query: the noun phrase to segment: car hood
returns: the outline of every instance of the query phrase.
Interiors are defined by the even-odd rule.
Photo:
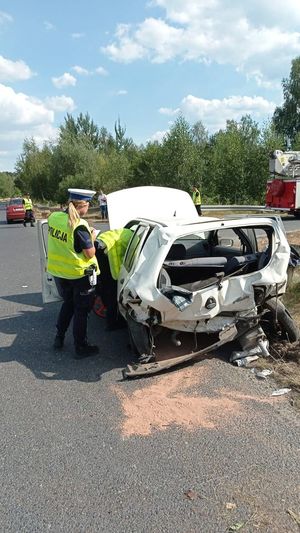
[[[138,218],[145,218],[153,220],[157,220],[174,217],[183,218],[190,218],[197,213],[190,195],[186,192],[181,190],[166,187],[146,186],[125,189],[108,194],[107,200],[110,229],[123,228],[128,221]]]

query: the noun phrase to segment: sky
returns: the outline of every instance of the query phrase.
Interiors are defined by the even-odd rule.
[[[282,78],[289,77],[292,60],[300,54],[300,17],[299,0],[262,0],[109,0],[1,0],[0,8],[0,171],[13,171],[25,138],[33,137],[40,147],[46,141],[54,141],[67,113],[71,113],[75,118],[80,113],[88,113],[99,127],[104,126],[113,134],[115,122],[120,119],[121,125],[126,127],[126,135],[139,145],[151,140],[161,140],[181,113],[191,125],[200,119],[210,134],[225,127],[227,119],[238,120],[247,113],[261,125],[271,117],[276,106],[282,103]]]

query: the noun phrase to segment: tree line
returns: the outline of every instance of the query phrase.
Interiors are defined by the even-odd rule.
[[[10,196],[28,191],[34,199],[45,202],[62,203],[66,201],[68,187],[78,187],[102,190],[107,193],[124,188],[145,185],[159,185],[179,188],[190,192],[192,186],[196,184],[201,190],[203,203],[237,204],[250,203],[264,204],[265,185],[269,175],[268,164],[270,152],[276,149],[300,149],[300,56],[292,61],[290,77],[282,80],[284,101],[282,106],[276,108],[272,119],[261,127],[248,115],[243,116],[240,121],[228,120],[225,128],[211,135],[200,121],[190,125],[183,116],[179,116],[161,142],[154,141],[138,146],[126,134],[126,128],[117,120],[112,134],[104,127],[99,127],[88,114],[80,113],[77,119],[68,113],[59,129],[57,142],[47,142],[40,148],[33,139],[24,139],[22,152],[17,159],[14,173],[0,173],[0,196]]]

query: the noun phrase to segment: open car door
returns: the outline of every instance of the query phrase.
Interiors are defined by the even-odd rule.
[[[41,270],[42,282],[42,295],[43,303],[49,303],[57,301],[61,301],[62,299],[58,293],[56,285],[53,276],[47,272],[47,249],[48,227],[48,222],[45,218],[45,220],[39,220],[37,224],[38,232],[38,238],[40,257]]]

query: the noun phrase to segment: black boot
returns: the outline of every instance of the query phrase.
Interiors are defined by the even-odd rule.
[[[26,226],[26,222],[24,220],[23,225],[25,228]]]
[[[99,354],[99,350],[98,346],[89,344],[90,343],[86,343],[82,345],[75,345],[75,350],[74,359],[81,359]]]

